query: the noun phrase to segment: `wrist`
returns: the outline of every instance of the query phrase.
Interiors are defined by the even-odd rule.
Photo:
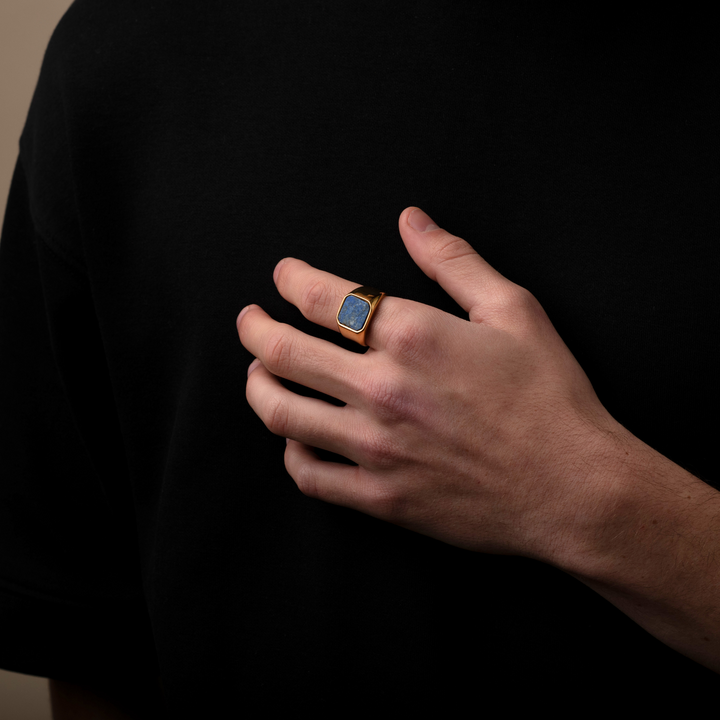
[[[550,562],[582,580],[615,588],[632,595],[638,593],[647,596],[648,583],[663,586],[673,574],[675,582],[681,581],[682,571],[675,562],[686,552],[692,553],[716,520],[720,495],[712,488],[651,448],[613,420],[591,448],[585,461],[591,469],[584,479],[586,491],[581,501],[574,501],[563,537],[556,545]]]
[[[586,417],[573,424],[573,432],[564,437],[573,439],[563,449],[563,454],[555,453],[549,455],[543,462],[546,472],[538,477],[541,483],[550,489],[534,507],[523,526],[523,554],[573,574],[588,570],[602,554],[607,530],[622,514],[623,505],[632,500],[626,497],[626,462],[635,438],[606,413],[590,420]]]
[[[617,451],[607,453],[606,460],[593,475],[597,499],[576,514],[572,532],[567,535],[551,562],[586,584],[664,643],[715,671],[720,673],[720,561],[717,550],[717,539],[720,535],[720,493],[653,450],[623,429],[611,443]]]

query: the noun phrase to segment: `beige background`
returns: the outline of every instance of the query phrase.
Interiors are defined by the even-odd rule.
[[[0,217],[4,217],[7,196],[17,153],[18,142],[36,82],[44,51],[53,29],[72,0],[0,0]],[[0,671],[0,719],[5,720],[49,720],[50,716],[47,680]],[[2,629],[0,625],[0,642],[2,642]]]
[[[18,142],[37,79],[43,55],[52,31],[70,4],[72,0],[0,0],[0,217],[4,217],[8,189],[17,154]]]

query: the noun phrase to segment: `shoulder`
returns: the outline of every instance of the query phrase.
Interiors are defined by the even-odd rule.
[[[113,83],[142,69],[147,73],[153,66],[148,64],[153,52],[158,52],[157,43],[150,40],[156,27],[166,18],[173,15],[164,2],[149,2],[105,0],[75,0],[61,19],[51,37],[44,59],[39,87],[50,81],[61,87],[65,101],[75,101],[99,84],[109,95],[119,90]]]
[[[160,35],[163,18],[173,17],[167,2],[140,2],[136,0],[75,0],[55,28],[45,52],[40,74],[20,141],[20,154],[27,181],[33,217],[42,234],[55,236],[76,225],[71,218],[76,202],[76,184],[78,172],[84,172],[87,158],[94,156],[124,135],[124,128],[137,122],[144,110],[157,96],[165,63],[162,48],[155,39]]]

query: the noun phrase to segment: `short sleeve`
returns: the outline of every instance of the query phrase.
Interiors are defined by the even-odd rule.
[[[0,666],[9,670],[78,682],[113,676],[157,676],[154,648],[141,585],[136,533],[120,435],[89,287],[80,263],[53,245],[53,238],[40,235],[35,219],[22,155],[14,173],[0,245]]]

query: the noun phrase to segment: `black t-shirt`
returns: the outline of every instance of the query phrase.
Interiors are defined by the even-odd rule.
[[[413,264],[396,232],[401,209],[418,204],[446,229],[465,238],[503,275],[534,292],[612,415],[642,440],[708,482],[717,482],[714,407],[718,345],[718,56],[707,18],[606,11],[430,2],[237,2],[169,0],[76,0],[52,38],[23,135],[0,248],[0,666],[74,682],[116,676],[131,684],[160,676],[173,714],[210,718],[219,707],[342,715],[357,707],[408,713],[445,703],[451,717],[470,701],[479,713],[499,699],[507,709],[571,711],[578,697],[637,703],[639,707],[717,695],[718,676],[664,646],[591,590],[558,570],[528,559],[470,553],[301,494],[283,468],[284,440],[269,433],[244,400],[246,369],[252,358],[236,338],[235,317],[247,303],[258,303],[275,318],[358,351],[336,334],[313,326],[276,293],[271,272],[280,258],[292,255],[347,279],[463,315],[459,308]]]

